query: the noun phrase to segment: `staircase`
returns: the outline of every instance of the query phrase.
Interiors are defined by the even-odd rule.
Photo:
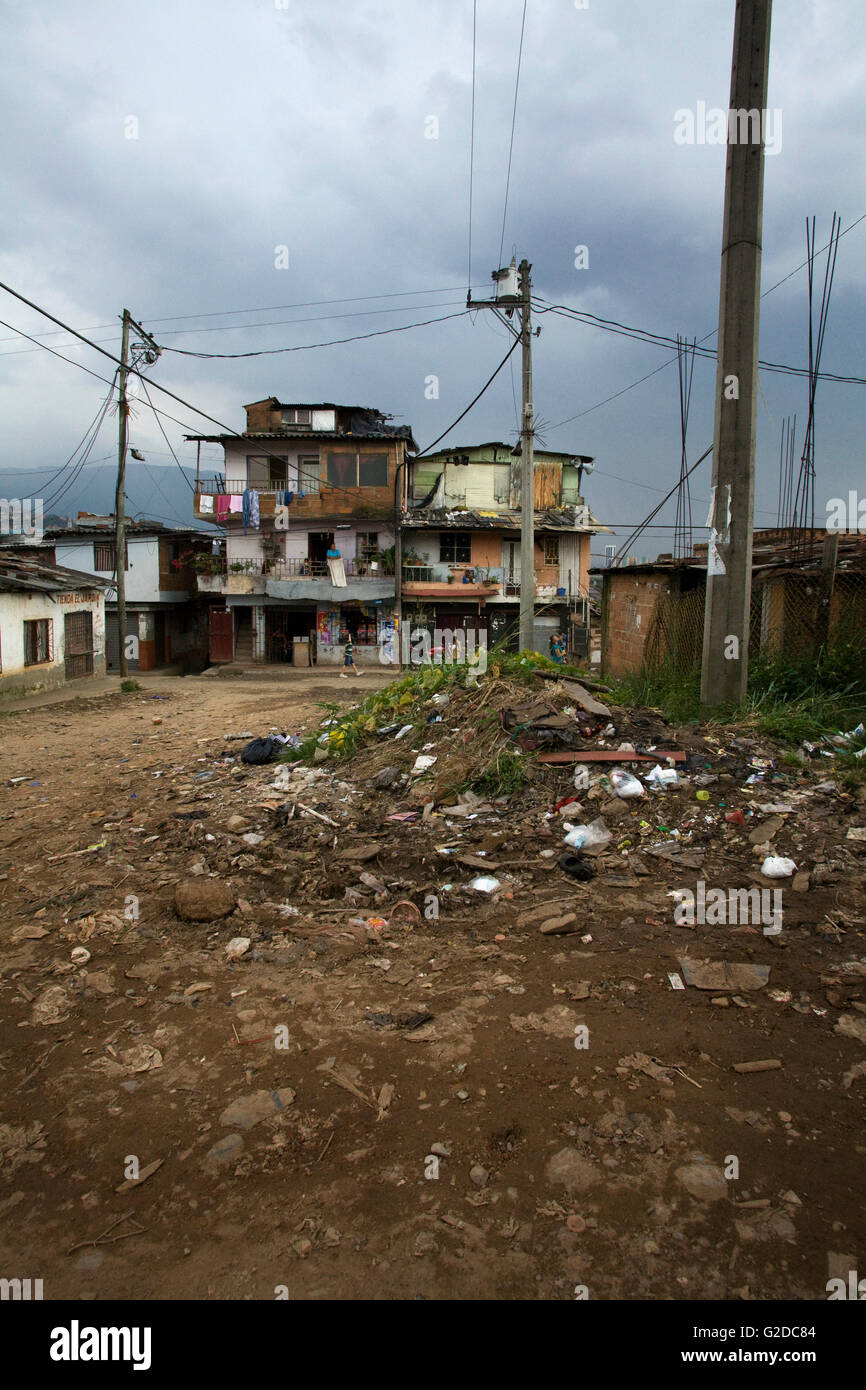
[[[239,618],[239,624],[236,637],[234,659],[235,664],[250,665],[253,661],[253,636],[251,618],[244,619],[244,614]]]

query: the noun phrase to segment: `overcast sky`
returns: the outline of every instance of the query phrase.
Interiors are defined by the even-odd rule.
[[[0,279],[115,352],[124,305],[168,348],[223,353],[301,346],[461,312],[468,282],[473,0],[156,0],[134,7],[96,0],[49,6],[6,0],[0,20],[5,69],[0,114],[6,135],[5,213],[0,230]],[[717,325],[725,150],[720,145],[675,143],[675,111],[728,105],[735,0],[558,0],[528,0],[503,255],[529,258],[536,295],[644,330],[702,338]],[[865,212],[866,8],[862,0],[775,0],[768,105],[781,115],[781,149],[766,158],[762,277],[765,291],[805,260],[805,218],[816,216],[818,246],[826,244],[834,209],[846,228]],[[409,424],[423,449],[465,408],[506,352],[509,335],[488,311],[316,351],[222,361],[163,354],[151,376],[230,427],[243,428],[243,403],[270,396],[372,405]],[[670,352],[547,313],[534,346],[535,403],[545,447],[596,456],[597,466],[584,491],[596,515],[611,526],[639,522],[680,475],[680,415],[676,362],[603,406],[598,404],[671,359]],[[0,482],[7,495],[50,497],[67,475],[41,487],[75,450],[108,390],[102,383],[0,327]],[[472,284],[484,296],[499,257],[523,0],[478,0]],[[823,525],[828,498],[865,490],[863,452],[866,387],[825,382],[817,389],[816,520]],[[866,377],[864,220],[840,241],[822,369]],[[806,380],[762,371],[758,412],[757,525],[775,524],[781,421],[798,413],[798,455],[807,403]],[[770,362],[807,365],[807,273],[801,269],[762,302],[760,356]],[[455,444],[515,438],[520,387],[519,349],[485,396],[445,442]],[[714,362],[696,363],[688,439],[690,460],[711,444]],[[183,462],[195,460],[182,434],[218,428],[152,390],[153,400],[184,423],[162,422]],[[175,467],[149,409],[136,410],[132,438],[154,468]],[[52,324],[0,291],[0,316],[16,330],[43,335]],[[63,333],[39,339],[102,377],[112,365]],[[692,478],[697,539],[705,537],[710,460]],[[117,419],[108,415],[90,456],[94,463],[112,455]],[[655,530],[634,546],[638,556],[669,548],[670,532]],[[86,471],[56,507],[87,506]],[[588,247],[589,268],[575,269],[575,247]],[[438,400],[424,396],[428,377],[438,377]]]

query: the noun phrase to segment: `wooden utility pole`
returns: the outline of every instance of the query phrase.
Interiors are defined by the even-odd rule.
[[[747,689],[752,556],[764,151],[772,0],[736,0],[727,151],[718,340],[711,508],[700,701],[705,709],[728,703],[741,704]]]
[[[124,309],[122,316],[122,338],[118,379],[118,465],[115,504],[115,551],[117,586],[117,613],[120,677],[127,678],[128,670],[126,650],[126,603],[125,586],[126,552],[125,529],[125,480],[128,424],[128,408],[126,390],[128,371],[129,337],[131,318],[128,310]]]

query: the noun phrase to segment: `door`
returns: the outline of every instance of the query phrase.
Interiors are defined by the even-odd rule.
[[[65,675],[67,680],[93,675],[93,632],[92,613],[88,611],[65,614],[64,625],[64,641]]]
[[[519,592],[520,580],[520,542],[516,540],[505,540],[503,544],[503,562],[505,594],[513,594]]]
[[[327,557],[328,550],[334,548],[334,531],[328,532],[308,532],[308,556],[311,567],[311,571],[314,576],[327,576],[328,572]]]
[[[232,662],[234,655],[234,619],[233,614],[230,610],[211,607],[209,617],[209,658],[212,663],[225,662]]]

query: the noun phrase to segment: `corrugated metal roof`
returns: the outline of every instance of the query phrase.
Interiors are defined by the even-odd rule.
[[[517,511],[438,509],[412,510],[404,519],[404,528],[421,529],[521,530],[521,513]],[[601,525],[590,512],[587,526],[577,526],[578,513],[583,518],[583,508],[567,507],[546,509],[535,513],[535,529],[578,532],[592,531],[609,533],[609,528]]]
[[[0,550],[0,590],[34,592],[73,592],[85,590],[103,590],[111,587],[113,581],[103,580],[93,575],[42,561],[31,556],[14,555],[5,550]]]

